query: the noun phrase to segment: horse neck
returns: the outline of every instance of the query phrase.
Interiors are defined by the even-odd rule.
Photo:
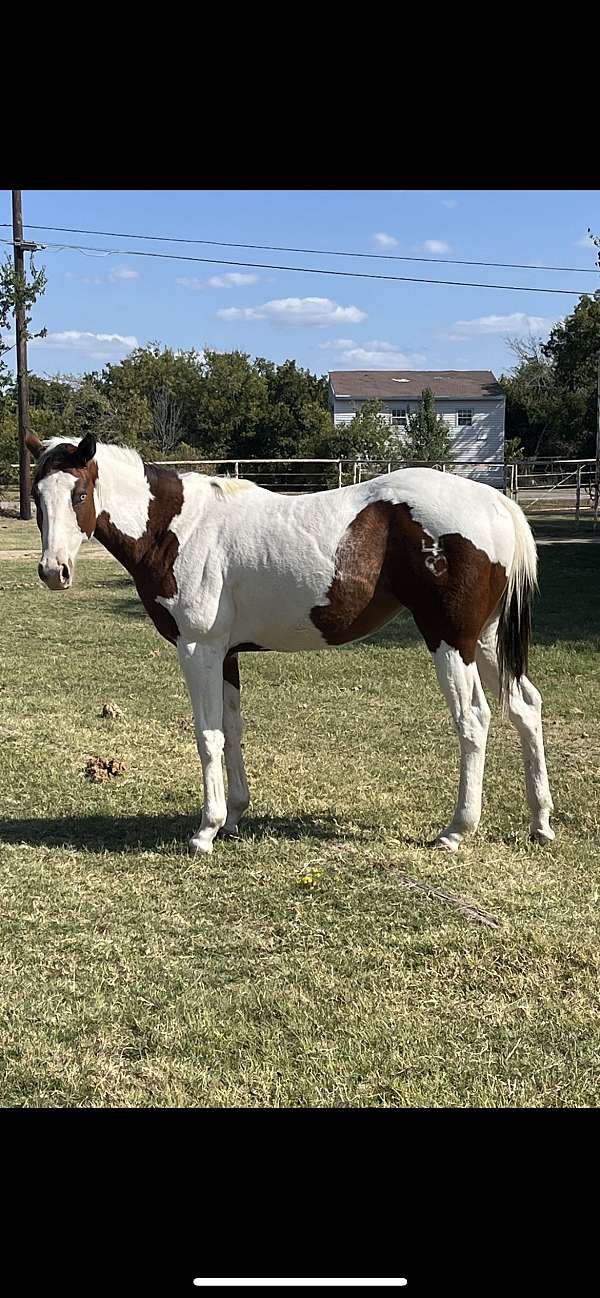
[[[94,535],[129,571],[139,564],[151,543],[150,514],[151,498],[155,493],[146,475],[145,467],[140,457],[117,448],[98,446],[96,455],[98,471],[95,487],[96,527]]]

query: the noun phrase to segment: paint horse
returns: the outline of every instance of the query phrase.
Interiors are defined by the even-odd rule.
[[[548,819],[552,810],[543,743],[540,694],[525,675],[538,559],[530,528],[519,507],[490,486],[427,468],[408,468],[353,486],[289,498],[244,481],[216,478],[144,463],[136,451],[98,443],[89,432],[82,440],[27,438],[37,463],[33,492],[42,539],[41,579],[52,591],[69,589],[80,543],[94,535],[132,576],[144,606],[161,635],[175,645],[191,699],[204,787],[202,820],[189,845],[193,852],[210,853],[216,835],[233,836],[250,801],[241,748],[239,653],[245,650],[314,651],[369,636],[403,609],[409,610],[432,656],[438,680],[454,722],[460,746],[460,780],[455,814],[433,845],[452,851],[479,826],[489,709],[482,685],[502,700],[521,740],[533,840],[543,844],[555,838]],[[229,781],[225,799],[223,755]]]

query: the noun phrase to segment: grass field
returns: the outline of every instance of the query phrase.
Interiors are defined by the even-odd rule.
[[[0,519],[1,560],[0,737],[2,746],[0,1042],[2,1106],[597,1106],[600,1094],[598,902],[600,894],[600,546],[575,544],[543,545],[531,675],[542,691],[557,841],[546,850],[529,845],[518,740],[493,706],[481,830],[454,858],[431,852],[424,843],[448,821],[456,793],[459,750],[427,653],[408,617],[365,644],[318,655],[247,655],[242,662],[245,749],[253,800],[239,843],[218,843],[212,858],[190,860],[186,840],[199,821],[201,782],[187,700],[174,651],[161,640],[140,608],[128,575],[97,547],[83,548],[71,593],[52,596],[37,580],[38,535],[34,524]],[[97,785],[83,774],[89,756],[116,757],[125,763],[125,773]],[[481,924],[451,900],[463,897],[499,921],[497,927]],[[122,709],[118,719],[100,717],[107,701]],[[450,899],[409,886],[411,880],[451,895]]]

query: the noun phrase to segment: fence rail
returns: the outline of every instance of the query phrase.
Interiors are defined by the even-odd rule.
[[[555,512],[573,512],[577,521],[585,514],[594,512],[596,489],[595,461],[553,458],[513,461],[467,461],[439,462],[429,466],[445,472],[467,476],[492,485],[518,502],[527,513]],[[423,462],[414,461],[319,458],[303,459],[238,459],[160,460],[155,463],[185,471],[189,470],[211,475],[245,478],[271,490],[296,494],[356,484],[401,468],[421,466]],[[16,500],[18,493],[18,465],[10,465],[12,472],[4,483],[0,480],[0,501]]]

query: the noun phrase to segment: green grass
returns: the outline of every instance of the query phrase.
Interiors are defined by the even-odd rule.
[[[74,590],[63,596],[44,591],[36,576],[38,544],[36,526],[2,519],[0,549],[35,550],[36,558],[0,560],[3,634],[0,641],[0,741],[2,745],[0,1044],[2,1057],[1,1106],[596,1106],[600,1093],[599,975],[600,637],[600,553],[596,546],[544,546],[540,551],[541,583],[531,675],[543,692],[549,773],[556,805],[556,843],[544,850],[529,844],[518,741],[493,709],[481,831],[455,858],[431,852],[424,843],[447,822],[456,795],[457,743],[425,648],[406,617],[366,644],[319,655],[247,655],[242,662],[245,751],[254,800],[239,843],[218,843],[212,858],[190,860],[186,841],[199,819],[202,788],[187,699],[175,656],[142,613],[129,578],[111,559],[81,553]],[[404,886],[407,876],[469,899],[500,921],[497,928],[482,927],[451,904]],[[83,777],[89,755],[121,758],[128,770],[104,785]],[[99,716],[108,700],[123,709],[118,721]]]

